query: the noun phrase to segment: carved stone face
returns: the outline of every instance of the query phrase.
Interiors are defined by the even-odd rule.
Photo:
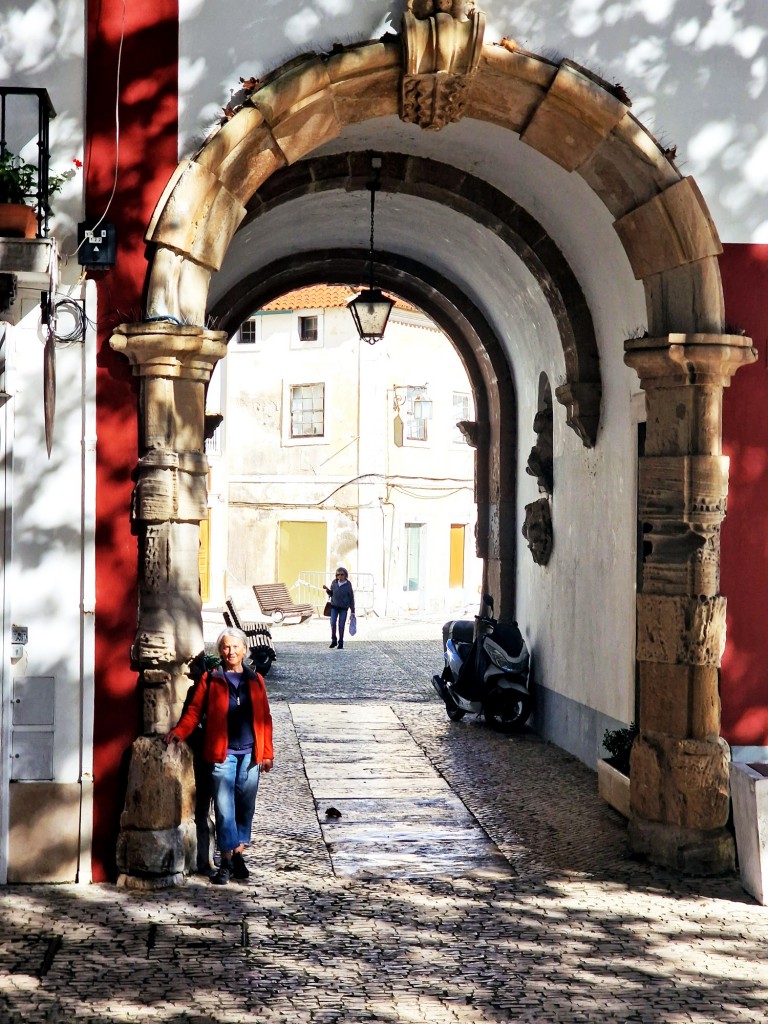
[[[522,531],[523,535],[527,541],[529,549],[536,564],[546,565],[551,555],[553,543],[553,535],[549,503],[547,499],[541,499],[526,506],[526,516]]]

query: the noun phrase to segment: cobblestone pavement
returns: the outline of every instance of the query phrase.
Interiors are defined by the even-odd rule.
[[[273,705],[278,763],[259,793],[249,882],[218,889],[199,876],[177,889],[137,895],[107,885],[11,887],[0,891],[0,1020],[3,1024],[83,1021],[187,1021],[196,1024],[412,1024],[498,1024],[510,1020],[547,1024],[720,1024],[768,1020],[768,909],[755,904],[734,878],[681,880],[629,857],[623,821],[597,799],[595,773],[531,733],[505,738],[470,717],[452,724],[428,684],[441,650],[438,641],[356,640],[337,653],[320,641],[278,641],[278,659],[267,680]],[[307,778],[294,719],[306,721],[310,704],[365,703],[387,706],[505,858],[508,869],[485,877],[351,878],[335,875]]]

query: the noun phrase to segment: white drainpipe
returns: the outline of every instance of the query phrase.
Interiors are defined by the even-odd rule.
[[[4,465],[3,471],[0,475],[0,499],[5,510],[3,531],[0,537],[0,619],[0,699],[3,703],[0,707],[0,886],[7,883],[9,843],[9,816],[11,757],[11,722],[12,694],[10,582],[12,541],[13,481],[13,399],[4,402],[0,410],[1,435],[5,450],[0,452]],[[5,387],[12,394],[13,338],[13,329],[10,324],[0,328],[4,331]]]
[[[82,554],[81,581],[81,715],[80,772],[81,795],[78,882],[83,885],[92,882],[93,790],[94,783],[93,764],[95,673],[95,604],[96,600],[95,545],[96,460],[96,331],[92,325],[97,321],[96,284],[88,281],[85,286],[87,324],[83,349],[82,474]]]

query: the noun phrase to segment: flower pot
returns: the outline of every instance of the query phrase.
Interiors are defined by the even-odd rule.
[[[32,239],[36,237],[38,227],[37,214],[35,209],[22,204],[5,203],[0,205],[0,237],[6,237]]]
[[[748,892],[762,905],[768,905],[768,762],[746,763],[732,762],[730,766],[730,777],[733,815],[740,874],[743,888]]]
[[[615,810],[624,817],[630,819],[630,779],[607,762],[601,758],[597,763],[598,785],[599,796]]]

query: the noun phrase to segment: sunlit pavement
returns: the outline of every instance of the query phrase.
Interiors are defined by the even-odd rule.
[[[735,878],[679,880],[629,857],[624,822],[597,799],[595,773],[531,734],[503,737],[472,718],[451,724],[428,681],[440,665],[439,622],[433,639],[362,631],[339,652],[327,649],[327,636],[289,640],[288,627],[274,632],[278,658],[267,679],[275,720],[277,764],[260,789],[248,881],[217,889],[201,876],[174,890],[137,895],[108,886],[12,887],[0,891],[0,1021],[190,1021],[202,1024],[334,1022],[392,1024],[459,1022],[624,1022],[721,1024],[768,1020],[768,909],[755,905]]]

